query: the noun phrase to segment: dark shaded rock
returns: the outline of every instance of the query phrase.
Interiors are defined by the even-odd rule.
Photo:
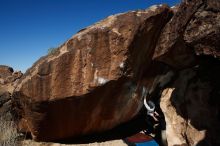
[[[5,103],[10,100],[10,94],[7,92],[6,92],[0,95],[0,107],[2,107],[4,103]]]
[[[192,48],[188,47],[185,43],[184,38],[183,40],[183,35],[186,27],[196,11],[200,8],[203,3],[203,1],[202,0],[190,1],[186,0],[182,3],[181,3],[178,9],[175,13],[171,20],[167,23],[163,30],[158,42],[157,45],[154,55],[154,59],[164,62],[176,68],[181,68],[186,67],[192,65],[195,60]]]
[[[220,120],[219,116],[220,112],[220,100],[219,96],[220,86],[220,81],[215,79],[219,78],[218,77],[220,72],[220,62],[214,59],[210,58],[203,57],[199,59],[199,65],[190,69],[187,69],[179,72],[179,74],[174,82],[166,89],[163,92],[161,100],[161,106],[162,110],[166,117],[167,131],[166,130],[169,145],[187,144],[188,145],[204,145],[209,146],[216,145],[220,145],[220,136],[219,134],[220,130],[220,126],[219,124]]]
[[[195,13],[193,17],[189,22],[189,23],[186,28],[184,35],[184,41],[185,39],[187,45],[193,47],[197,55],[209,55],[220,58],[220,41],[219,43],[220,37],[220,12],[218,12],[210,10],[211,6],[209,6],[209,9],[207,8],[202,7]]]
[[[169,23],[165,27],[161,35],[159,40],[153,57],[157,60],[162,61],[176,68],[181,68],[190,66],[195,64],[195,58],[194,54],[199,55],[211,55],[215,57],[219,57],[219,40],[220,38],[219,33],[220,29],[219,24],[220,20],[219,7],[219,1],[217,0],[202,1],[202,0],[191,1],[185,0],[180,6]]]
[[[170,85],[163,91],[160,104],[166,120],[166,134],[168,139],[168,145],[172,146],[177,145],[198,145],[205,146],[220,145],[219,136],[220,128],[218,124],[219,122],[219,92],[220,88],[219,75],[220,71],[219,64],[220,66],[219,56],[220,46],[219,42],[220,38],[220,15],[219,11],[220,7],[220,2],[217,0],[194,0],[196,1],[185,0],[179,7],[170,21],[164,28],[160,37],[154,54],[154,58],[156,61],[160,61],[178,70],[176,77],[171,85]]]
[[[206,0],[206,8],[205,6],[206,10],[216,12],[220,12],[220,1],[218,0]]]

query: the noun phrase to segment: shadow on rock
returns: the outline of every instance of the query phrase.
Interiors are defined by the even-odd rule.
[[[97,142],[102,142],[106,141],[119,139],[123,139],[137,133],[142,130],[145,129],[146,129],[146,124],[144,120],[144,115],[140,114],[132,120],[126,123],[120,125],[116,127],[111,130],[105,132],[93,134],[92,135],[88,135],[80,137],[71,138],[58,141],[56,141],[56,142],[64,144],[81,144]]]
[[[170,96],[171,108],[173,107],[174,110],[170,109],[166,116],[167,125],[173,124],[172,129],[168,129],[170,135],[174,134],[176,135],[176,139],[181,145],[181,142],[189,145],[204,146],[216,146],[220,145],[220,108],[220,82],[219,78],[220,72],[220,61],[209,57],[204,56],[199,58],[199,65],[195,67],[181,71],[176,79],[170,89],[172,89]],[[165,115],[167,108],[164,107]],[[173,142],[170,140],[168,135],[168,141]]]

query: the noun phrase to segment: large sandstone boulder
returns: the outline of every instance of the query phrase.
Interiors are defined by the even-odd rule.
[[[29,132],[36,141],[51,141],[80,136],[93,133],[97,133],[109,130],[122,123],[129,121],[138,114],[143,104],[143,97],[153,100],[158,108],[159,104],[165,119],[165,132],[160,137],[168,146],[188,145],[207,146],[220,145],[220,116],[219,101],[220,82],[219,78],[220,70],[220,0],[184,0],[181,4],[170,9],[165,5],[153,6],[148,10],[133,11],[111,16],[106,19],[80,31],[69,40],[46,56],[42,58],[33,65],[18,82],[14,95],[13,103],[19,116],[18,122],[19,130],[25,132]],[[163,118],[162,114],[159,123],[161,128],[158,133],[162,131]],[[5,67],[4,76],[13,72]],[[14,81],[14,78],[8,78],[1,83]],[[1,98],[4,103],[8,98]]]
[[[89,27],[82,30],[61,46],[35,63],[24,75],[17,85],[14,95],[15,99],[14,102],[19,107],[17,110],[21,117],[19,121],[20,130],[31,133],[32,137],[36,140],[45,141],[50,141],[79,136],[96,132],[104,131],[112,128],[133,118],[140,110],[143,104],[142,101],[146,93],[144,88],[140,83],[144,72],[150,66],[155,47],[162,28],[172,16],[172,11],[164,4],[159,6],[154,6],[146,10],[133,11],[112,16]]]

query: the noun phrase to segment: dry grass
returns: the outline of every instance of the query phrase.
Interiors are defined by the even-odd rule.
[[[18,136],[19,136],[15,127],[15,124],[13,122],[9,121],[5,121],[4,118],[1,117],[0,120],[0,132],[1,130],[0,137],[0,145],[3,146],[17,146],[17,144],[16,140]]]
[[[6,103],[7,104],[2,106],[7,106],[5,107],[0,108],[1,113],[0,114],[0,146],[18,146],[17,139],[19,136],[19,134],[17,132],[16,126],[14,122],[12,120],[12,114],[10,112],[10,106],[11,105],[7,105],[8,104]],[[7,108],[9,106],[8,110]],[[6,109],[3,109],[4,108]]]

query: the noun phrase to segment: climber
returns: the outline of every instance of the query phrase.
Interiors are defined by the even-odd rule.
[[[155,105],[151,100],[147,101],[146,100],[146,96],[144,99],[144,106],[146,107],[147,111],[147,115],[151,116],[151,118],[152,116],[154,120],[157,121],[158,121],[157,117],[160,115],[155,111]]]

